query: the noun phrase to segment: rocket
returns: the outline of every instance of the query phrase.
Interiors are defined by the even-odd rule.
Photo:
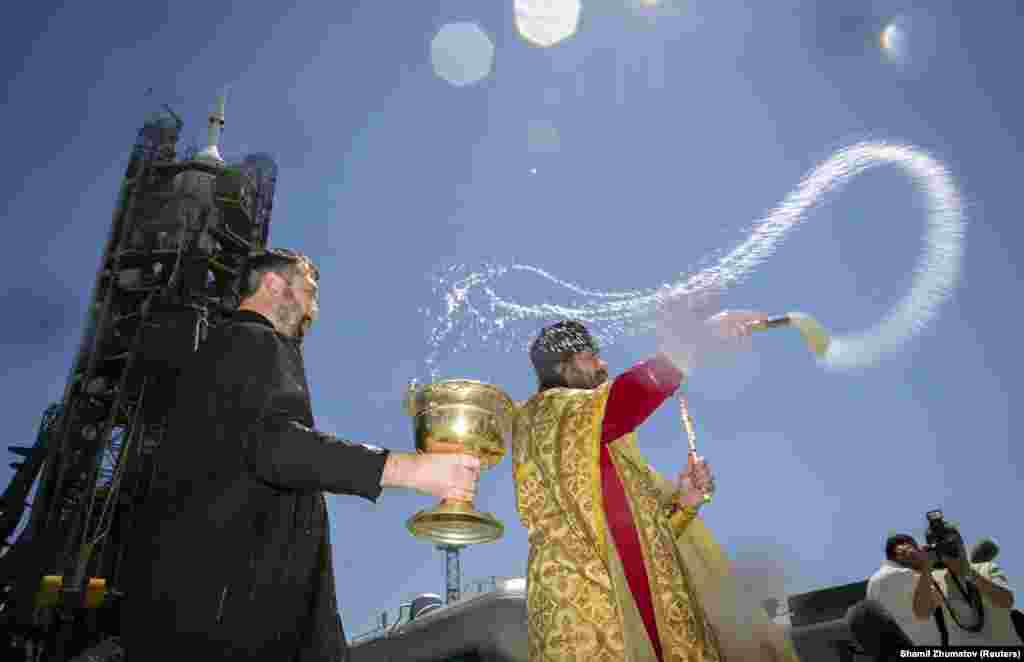
[[[221,93],[217,97],[214,109],[209,115],[208,126],[208,143],[206,147],[196,155],[195,160],[220,165],[224,164],[224,159],[220,156],[218,145],[220,137],[225,121],[225,103],[226,93]]]

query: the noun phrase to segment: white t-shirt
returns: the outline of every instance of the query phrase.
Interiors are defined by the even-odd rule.
[[[867,587],[867,598],[879,601],[887,610],[911,641],[917,646],[938,646],[942,644],[941,634],[934,618],[931,614],[924,620],[918,619],[913,612],[913,597],[921,573],[884,559],[879,570],[869,579]]]
[[[934,571],[933,575],[945,597],[942,607],[949,636],[949,644],[953,646],[969,646],[1024,645],[1014,629],[1010,615],[1010,610],[993,606],[987,594],[981,593],[985,622],[982,630],[977,633],[968,632],[957,625],[950,613],[950,606],[954,610],[959,621],[966,626],[974,626],[977,622],[978,614],[968,603],[954,581],[952,574],[945,570]],[[999,566],[993,562],[971,564],[977,573],[997,585],[1012,591],[1006,577]]]

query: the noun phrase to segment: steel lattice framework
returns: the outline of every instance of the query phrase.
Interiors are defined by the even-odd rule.
[[[238,285],[249,259],[266,248],[278,169],[269,155],[255,153],[231,165],[176,157],[182,121],[167,107],[144,122],[130,156],[86,315],[85,330],[60,402],[46,408],[34,446],[11,446],[21,460],[0,500],[0,539],[6,543],[0,561],[0,630],[11,633],[1,644],[29,659],[65,661],[88,650],[93,659],[118,659],[119,572],[131,550],[125,543],[153,475],[152,451],[162,443],[177,370],[205,339],[208,328],[224,322],[238,306]],[[34,487],[36,495],[29,511],[27,501]]]

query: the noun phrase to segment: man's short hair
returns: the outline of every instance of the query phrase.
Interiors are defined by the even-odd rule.
[[[913,536],[906,534],[895,534],[888,537],[885,544],[885,555],[888,560],[893,560],[893,552],[897,546],[908,543],[916,546],[917,543]]]
[[[255,294],[259,288],[263,275],[267,273],[275,273],[289,280],[293,277],[308,272],[315,281],[319,281],[319,271],[310,258],[302,253],[288,249],[267,249],[266,251],[249,258],[245,273],[239,287],[239,296],[243,301]]]
[[[551,388],[568,386],[564,378],[558,371],[558,366],[578,352],[589,351],[597,354],[599,350],[598,345],[583,323],[575,320],[564,320],[543,328],[530,347],[530,357],[535,369],[541,391]]]

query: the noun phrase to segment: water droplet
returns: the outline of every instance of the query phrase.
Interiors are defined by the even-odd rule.
[[[493,343],[508,349],[524,349],[544,324],[563,319],[580,319],[603,345],[612,345],[620,336],[653,329],[652,313],[671,299],[701,292],[718,292],[742,282],[773,253],[788,232],[798,225],[826,196],[866,170],[881,165],[894,165],[904,170],[929,200],[925,245],[911,290],[889,315],[869,331],[851,337],[834,339],[825,362],[841,368],[870,364],[920,330],[934,318],[958,277],[965,223],[956,186],[943,165],[915,147],[868,141],[839,150],[807,175],[767,216],[752,224],[748,236],[730,251],[716,250],[714,262],[706,255],[698,263],[709,265],[692,274],[681,273],[675,282],[666,282],[651,290],[597,291],[560,279],[538,267],[520,264],[485,264],[475,270],[464,264],[449,265],[437,279],[435,292],[443,292],[443,308],[437,313],[430,337],[429,369],[436,380],[440,361],[454,349]],[[529,275],[570,297],[567,304],[554,303],[554,295],[542,303],[522,303],[498,286],[504,275]]]

